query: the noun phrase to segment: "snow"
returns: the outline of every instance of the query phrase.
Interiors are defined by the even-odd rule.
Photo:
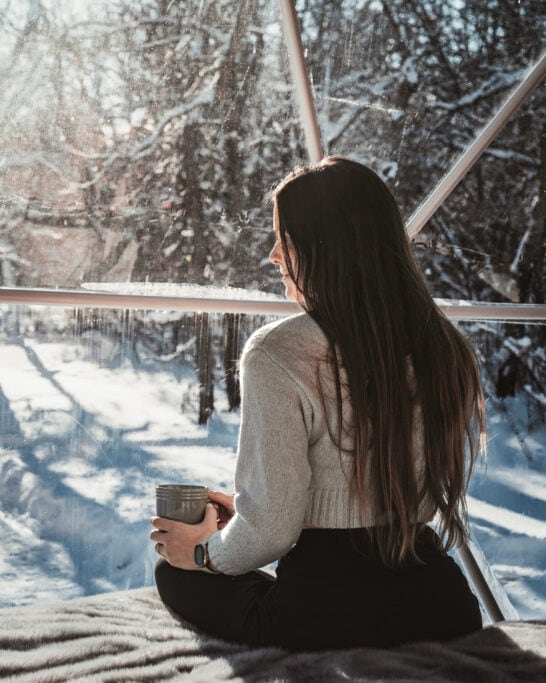
[[[82,287],[89,290],[131,295],[152,296],[166,296],[192,298],[207,298],[252,301],[259,299],[275,301],[286,301],[284,296],[253,289],[247,289],[228,286],[206,285],[200,285],[189,283],[149,282],[103,283],[94,282],[90,283],[82,283]],[[270,262],[265,258],[266,263]]]
[[[419,79],[418,74],[416,68],[416,58],[413,56],[406,58],[401,67],[401,71],[405,77],[408,82],[413,85],[417,84]]]
[[[546,521],[537,520],[527,515],[515,512],[478,500],[471,496],[468,496],[468,505],[472,518],[476,520],[484,521],[506,531],[539,539],[546,539]]]
[[[149,517],[154,514],[154,486],[159,483],[201,483],[219,490],[232,491],[239,418],[238,412],[229,412],[220,379],[215,388],[216,409],[207,427],[196,424],[198,388],[194,368],[180,358],[164,363],[151,361],[136,367],[125,359],[114,367],[100,359],[90,342],[59,332],[2,343],[0,361],[0,557],[0,606],[30,604],[152,584],[155,555],[149,539]],[[501,404],[489,400],[490,451],[487,466],[479,465],[471,484],[469,506],[473,536],[521,618],[542,619],[546,611],[546,426],[522,429],[523,396]]]
[[[532,429],[525,427],[526,405],[524,396],[502,400],[490,399],[487,406],[489,451],[487,464],[478,466],[471,483],[468,503],[473,535],[483,550],[494,573],[522,618],[543,619],[546,612],[546,460],[546,427],[543,423]]]
[[[487,81],[471,92],[466,94],[455,101],[451,102],[443,102],[436,100],[430,106],[442,109],[448,111],[453,111],[469,107],[477,101],[490,96],[495,93],[500,92],[517,83],[523,75],[523,71],[518,71],[514,73],[496,73]]]
[[[519,271],[519,264],[523,257],[524,251],[526,249],[527,243],[532,232],[532,223],[527,229],[524,234],[520,241],[517,249],[516,254],[511,264],[509,269],[510,273],[516,275]]]

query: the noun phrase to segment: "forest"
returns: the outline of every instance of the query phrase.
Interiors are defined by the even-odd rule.
[[[307,161],[277,4],[262,0],[113,0],[106,2],[27,0],[0,0],[0,286],[77,288],[86,283],[187,283],[280,292],[276,274],[266,259],[271,243],[270,190],[293,166]],[[298,0],[296,6],[325,152],[345,154],[367,163],[388,182],[407,220],[540,54],[544,40],[544,7],[538,0],[449,0]],[[538,88],[412,243],[415,254],[435,298],[545,303],[545,93]],[[542,325],[474,325],[467,330],[478,337],[491,392],[501,399],[519,392],[526,397],[530,422],[544,420],[546,373],[546,328]],[[195,361],[201,387],[200,422],[213,411],[211,353],[228,347],[225,368],[230,405],[238,405],[235,359],[242,343],[240,318],[231,316],[212,329],[205,314],[167,322],[168,333],[138,324],[132,332],[154,344],[158,356],[177,351],[177,327],[192,326],[196,340]],[[100,328],[103,313],[74,313],[74,329]],[[124,313],[112,314],[109,329],[122,336]]]

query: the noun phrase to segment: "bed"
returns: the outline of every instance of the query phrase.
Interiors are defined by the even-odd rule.
[[[488,683],[510,681],[546,681],[546,622],[504,622],[450,643],[415,643],[389,649],[358,648],[351,650],[293,654],[277,648],[250,648],[208,637],[178,620],[164,608],[154,587],[100,595],[52,604],[0,609],[0,680],[34,683],[63,681],[100,682],[184,680],[207,683],[219,681],[434,681],[483,681]]]

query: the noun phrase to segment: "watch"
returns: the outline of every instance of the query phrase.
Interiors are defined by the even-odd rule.
[[[210,562],[208,551],[208,543],[202,543],[195,546],[194,553],[194,560],[197,567],[204,570],[207,570],[213,573],[221,573],[217,570],[212,568]]]

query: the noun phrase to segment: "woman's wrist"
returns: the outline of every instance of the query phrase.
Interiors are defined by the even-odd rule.
[[[209,555],[208,548],[208,542],[205,541],[196,545],[194,551],[194,558],[195,564],[199,569],[213,573],[221,573],[215,566],[212,562]]]

